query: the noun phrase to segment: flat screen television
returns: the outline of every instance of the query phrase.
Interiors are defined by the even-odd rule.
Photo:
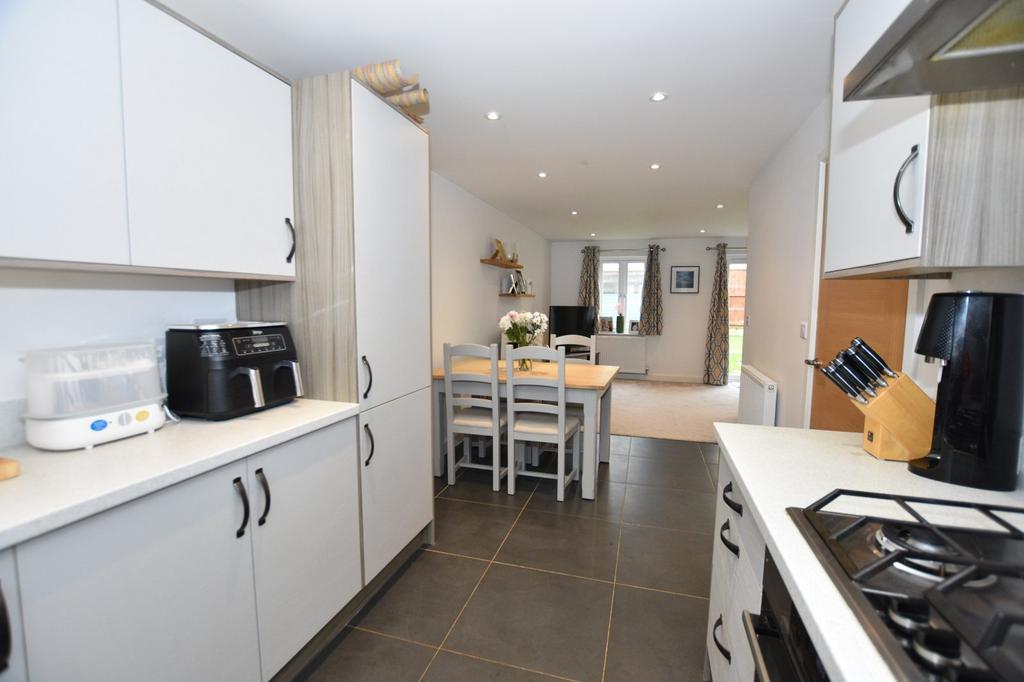
[[[549,334],[558,336],[570,334],[576,334],[584,336],[593,336],[595,328],[595,308],[591,306],[549,306]]]

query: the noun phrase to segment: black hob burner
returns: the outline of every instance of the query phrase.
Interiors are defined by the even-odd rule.
[[[945,682],[968,682],[978,680],[1024,681],[1024,508],[1019,508],[837,489],[805,509],[789,508],[790,514],[899,679]]]

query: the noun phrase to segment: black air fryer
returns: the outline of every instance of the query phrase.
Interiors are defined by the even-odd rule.
[[[936,294],[931,299],[915,350],[929,361],[940,361],[943,367],[937,394],[933,439],[930,454],[909,464],[910,471],[923,476],[954,484],[994,490],[1014,490],[1017,484],[1022,448],[1024,406],[1024,294],[966,292]]]
[[[179,415],[218,420],[233,418],[286,403],[303,394],[299,366],[292,338],[284,323],[258,322],[238,322],[212,325],[180,325],[170,327],[166,333],[168,407]]]

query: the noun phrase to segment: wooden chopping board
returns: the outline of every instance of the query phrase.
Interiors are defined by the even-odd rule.
[[[0,481],[13,478],[19,475],[21,470],[20,463],[16,460],[4,458],[0,458]]]

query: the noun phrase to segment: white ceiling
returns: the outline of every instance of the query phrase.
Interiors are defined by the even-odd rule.
[[[746,235],[746,195],[755,174],[828,92],[833,16],[844,0],[425,0],[363,2],[319,0],[164,0],[165,4],[265,64],[293,79],[399,57],[406,73],[419,72],[431,95],[432,168],[512,217],[552,239],[647,237],[699,235]],[[660,89],[670,96],[656,105],[647,97]],[[503,114],[498,122],[487,121],[483,115],[493,109]]]

